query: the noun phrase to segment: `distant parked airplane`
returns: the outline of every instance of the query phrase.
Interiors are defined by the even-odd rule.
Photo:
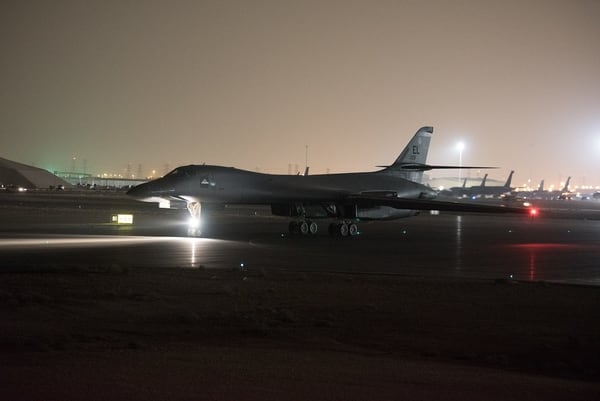
[[[489,198],[498,198],[506,194],[510,194],[512,188],[510,187],[514,171],[511,171],[505,184],[501,186],[486,186],[488,174],[485,174],[480,185],[473,186],[466,188],[466,178],[462,187],[453,187],[448,190],[442,191],[443,195],[460,198],[469,198],[473,199],[482,197]]]
[[[471,197],[492,197],[496,198],[501,196],[505,194],[509,194],[512,190],[511,186],[512,178],[514,171],[511,171],[504,185],[500,186],[486,186],[487,173],[484,177],[480,186],[478,187],[471,187]]]

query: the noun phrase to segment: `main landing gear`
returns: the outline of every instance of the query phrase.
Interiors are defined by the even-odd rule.
[[[359,234],[359,232],[357,224],[350,222],[345,221],[341,222],[334,222],[330,223],[329,228],[329,234],[333,237],[342,237],[355,236]]]
[[[289,223],[289,230],[290,234],[312,235],[316,234],[318,230],[318,226],[315,222],[308,220],[302,220],[300,221],[293,221]]]
[[[331,222],[328,230],[331,237],[350,237],[357,236],[359,232],[357,224],[350,221],[343,221],[339,222]],[[309,220],[301,220],[299,221],[293,221],[289,223],[289,230],[290,234],[307,236],[314,235],[318,232],[318,226],[316,222]]]

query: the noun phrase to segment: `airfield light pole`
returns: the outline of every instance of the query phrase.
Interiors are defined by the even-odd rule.
[[[457,145],[457,147],[459,151],[459,163],[458,182],[458,186],[462,185],[461,184],[462,176],[462,153],[464,149],[464,144],[463,142],[459,142]]]
[[[307,171],[308,167],[308,145],[305,145],[305,172]]]

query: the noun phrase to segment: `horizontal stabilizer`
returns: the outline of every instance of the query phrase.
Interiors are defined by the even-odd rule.
[[[438,165],[416,164],[405,164],[398,166],[393,166],[399,170],[422,171],[427,171],[435,169],[496,169],[499,167],[489,166],[450,166]],[[387,168],[391,166],[375,166],[381,168]]]

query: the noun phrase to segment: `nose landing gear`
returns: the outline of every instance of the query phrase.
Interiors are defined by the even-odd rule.
[[[201,231],[201,204],[198,202],[187,202],[187,208],[191,216],[188,226],[188,236],[200,236],[202,232]]]

